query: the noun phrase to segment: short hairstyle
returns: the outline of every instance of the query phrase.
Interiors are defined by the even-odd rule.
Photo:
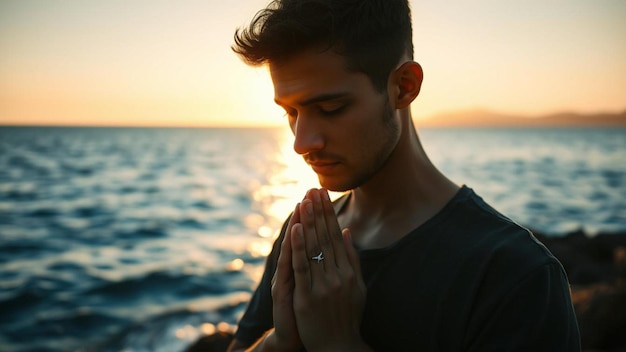
[[[247,29],[236,29],[232,49],[251,65],[260,65],[270,62],[280,62],[288,59],[293,55],[308,49],[331,50],[347,58],[347,69],[366,74],[377,91],[386,91],[388,77],[403,55],[407,55],[409,59],[413,59],[413,51],[411,17],[408,0],[273,0],[267,8],[257,13]]]

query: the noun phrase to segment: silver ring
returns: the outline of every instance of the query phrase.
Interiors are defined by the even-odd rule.
[[[317,263],[321,263],[324,259],[323,252],[319,251],[321,252],[316,256],[314,256],[310,259],[318,261],[317,262]]]

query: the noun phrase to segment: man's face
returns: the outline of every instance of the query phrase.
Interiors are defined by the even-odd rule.
[[[345,191],[358,187],[367,181],[382,167],[397,144],[400,134],[399,119],[392,111],[386,94],[377,92],[366,75],[347,70],[344,58],[330,51],[323,52],[307,51],[292,58],[286,62],[270,63],[270,72],[275,90],[275,101],[286,110],[289,123],[295,137],[294,148],[317,173],[321,186],[333,191]]]

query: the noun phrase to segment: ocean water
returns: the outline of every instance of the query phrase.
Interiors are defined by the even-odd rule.
[[[33,128],[1,127],[0,136],[0,351],[181,351],[201,334],[234,327],[261,275],[265,257],[282,222],[307,189],[317,186],[316,177],[292,150],[290,133],[281,129]],[[626,129],[427,129],[420,131],[424,145],[434,163],[455,182],[472,187],[490,203],[519,223],[556,237],[581,228],[589,234],[626,231]]]

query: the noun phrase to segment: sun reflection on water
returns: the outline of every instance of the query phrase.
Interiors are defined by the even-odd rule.
[[[278,135],[279,147],[274,155],[270,158],[276,166],[269,178],[269,183],[261,185],[253,193],[253,198],[261,208],[261,212],[267,216],[268,224],[258,227],[258,235],[264,238],[277,238],[282,224],[293,210],[296,204],[302,200],[308,189],[320,187],[317,176],[301,156],[293,151],[293,136],[290,130],[286,129]],[[331,199],[337,199],[342,193],[330,192]]]

